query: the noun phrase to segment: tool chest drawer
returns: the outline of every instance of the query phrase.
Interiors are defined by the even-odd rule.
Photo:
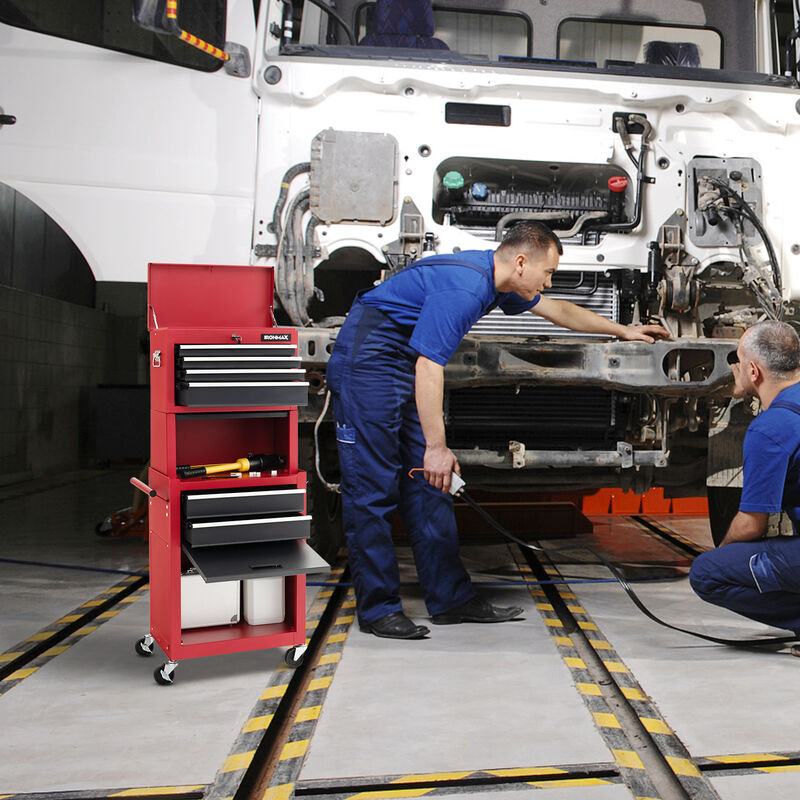
[[[201,519],[183,522],[182,531],[184,540],[194,547],[243,544],[268,541],[309,538],[311,516],[295,513],[277,512],[273,514],[265,514],[227,519]]]
[[[306,405],[308,384],[304,379],[306,373],[299,366],[296,344],[282,344],[223,345],[201,344],[176,344],[175,352],[176,405],[191,407],[232,407]]]
[[[183,518],[188,521],[204,518],[230,517],[236,515],[260,514],[276,512],[303,512],[305,507],[305,490],[297,488],[281,488],[277,489],[263,489],[256,491],[241,491],[184,493],[182,498],[183,502]]]

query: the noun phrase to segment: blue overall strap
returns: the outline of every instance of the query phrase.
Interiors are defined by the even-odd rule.
[[[768,410],[775,408],[784,408],[792,411],[800,415],[800,404],[794,403],[790,401],[777,401],[779,402],[774,402],[770,405]]]

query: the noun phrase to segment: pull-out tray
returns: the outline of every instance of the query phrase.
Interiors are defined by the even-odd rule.
[[[304,512],[305,489],[290,488],[292,489],[267,489],[256,491],[243,491],[183,493],[184,519],[191,521],[203,518],[229,517],[244,514],[260,514],[278,512]]]
[[[206,581],[210,583],[224,581],[249,579],[321,572],[327,572],[330,566],[302,540],[271,542],[238,546],[209,547],[196,549],[184,542],[183,548],[188,557]]]
[[[184,540],[193,547],[227,546],[270,541],[309,538],[311,515],[278,513],[270,515],[259,515],[252,517],[220,520],[184,521],[182,531]]]
[[[177,384],[176,397],[176,405],[191,407],[234,407],[257,406],[303,406],[307,404],[308,396],[308,383],[304,381],[251,382],[247,383],[229,382],[181,382]]]

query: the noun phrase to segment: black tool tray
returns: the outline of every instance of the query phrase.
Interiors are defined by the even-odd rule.
[[[327,572],[331,567],[302,540],[290,541],[265,542],[234,547],[209,547],[195,548],[183,541],[183,550],[206,582],[214,582],[272,577],[317,572]]]

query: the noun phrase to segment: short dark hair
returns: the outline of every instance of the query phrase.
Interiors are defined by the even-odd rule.
[[[516,224],[507,231],[498,249],[505,248],[510,248],[547,251],[550,247],[555,247],[559,255],[563,255],[563,247],[560,240],[550,228],[538,221],[525,221]]]
[[[800,339],[792,326],[784,322],[773,320],[767,320],[756,324],[746,331],[746,337],[740,347],[752,360],[760,362],[770,376],[779,379],[785,379],[800,368]]]

